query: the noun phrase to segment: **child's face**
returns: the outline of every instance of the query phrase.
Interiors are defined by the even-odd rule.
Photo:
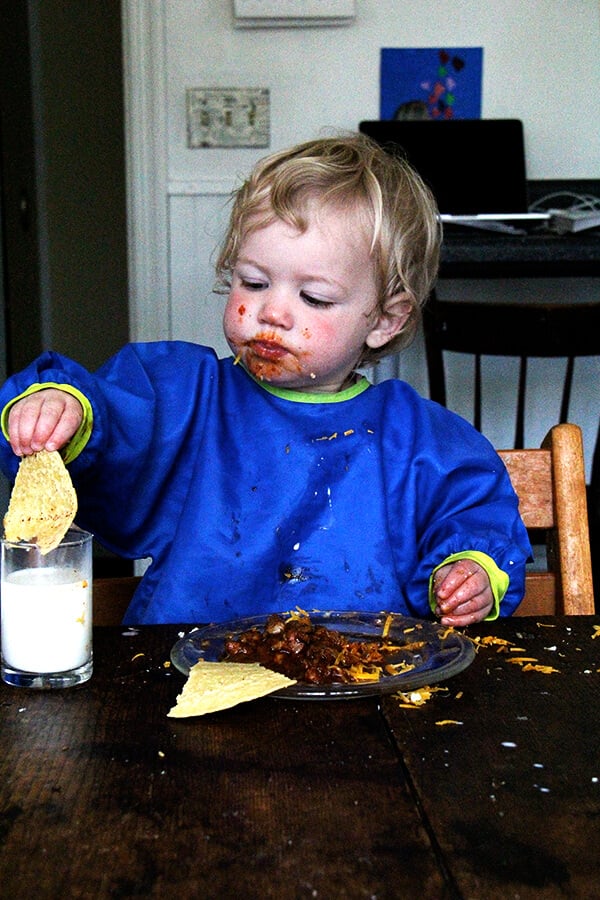
[[[356,219],[330,209],[321,209],[318,216],[310,214],[308,230],[302,233],[280,220],[247,234],[242,242],[232,276],[232,285],[224,316],[225,335],[232,350],[253,376],[276,386],[306,392],[337,392],[358,363],[365,344],[380,346],[392,337],[383,338],[378,330],[383,318],[378,311],[375,272],[364,230],[356,227]]]

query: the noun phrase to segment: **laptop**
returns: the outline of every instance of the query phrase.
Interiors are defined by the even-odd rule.
[[[529,213],[523,125],[519,119],[452,119],[443,121],[421,120],[381,120],[360,122],[359,130],[368,135],[384,148],[407,159],[433,191],[443,223],[513,232],[529,223],[539,224],[549,218],[548,212]]]

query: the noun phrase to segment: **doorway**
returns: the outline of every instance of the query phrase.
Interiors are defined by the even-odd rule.
[[[77,360],[89,369],[95,369],[129,339],[125,154],[121,16],[120,0],[78,0],[77,4],[56,0],[19,0],[0,4],[0,268],[0,375],[1,379],[25,366],[44,350],[50,348]],[[8,504],[8,486],[2,477],[0,485],[0,518]],[[99,550],[100,575],[106,566],[123,568]]]
[[[62,0],[21,0],[0,6],[0,141],[4,272],[3,287],[6,333],[4,359],[8,374],[22,367],[49,346],[94,369],[128,339],[126,202],[120,2],[88,0],[66,5]]]

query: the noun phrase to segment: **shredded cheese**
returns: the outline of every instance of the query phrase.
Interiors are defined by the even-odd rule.
[[[476,643],[480,643],[482,645],[493,645],[508,646],[512,646],[512,642],[505,639],[498,638],[490,635],[482,637],[477,637],[474,639]]]
[[[402,701],[399,708],[413,708],[421,706],[431,699],[431,695],[435,692],[449,690],[445,687],[441,686],[436,687],[424,686],[418,690],[415,690],[409,693],[401,692],[396,692],[393,696]]]
[[[351,666],[348,670],[354,679],[359,682],[376,682],[380,680],[381,672],[381,668],[371,667],[367,667],[361,664]]]
[[[540,665],[533,665],[529,663],[523,667],[523,671],[534,671],[539,672],[544,674],[559,673],[559,670],[550,666]]]
[[[382,630],[382,637],[384,638],[388,636],[392,621],[393,621],[393,615],[389,613],[386,617]]]
[[[526,663],[536,663],[538,658],[530,657],[514,657],[506,660],[507,662],[513,664],[518,664],[522,665]]]

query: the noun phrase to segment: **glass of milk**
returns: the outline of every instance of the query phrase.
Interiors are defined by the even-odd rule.
[[[32,688],[63,688],[83,683],[91,677],[93,667],[92,644],[92,535],[73,526],[55,549],[43,555],[35,544],[1,540],[0,580],[1,646],[1,678],[7,684]]]

